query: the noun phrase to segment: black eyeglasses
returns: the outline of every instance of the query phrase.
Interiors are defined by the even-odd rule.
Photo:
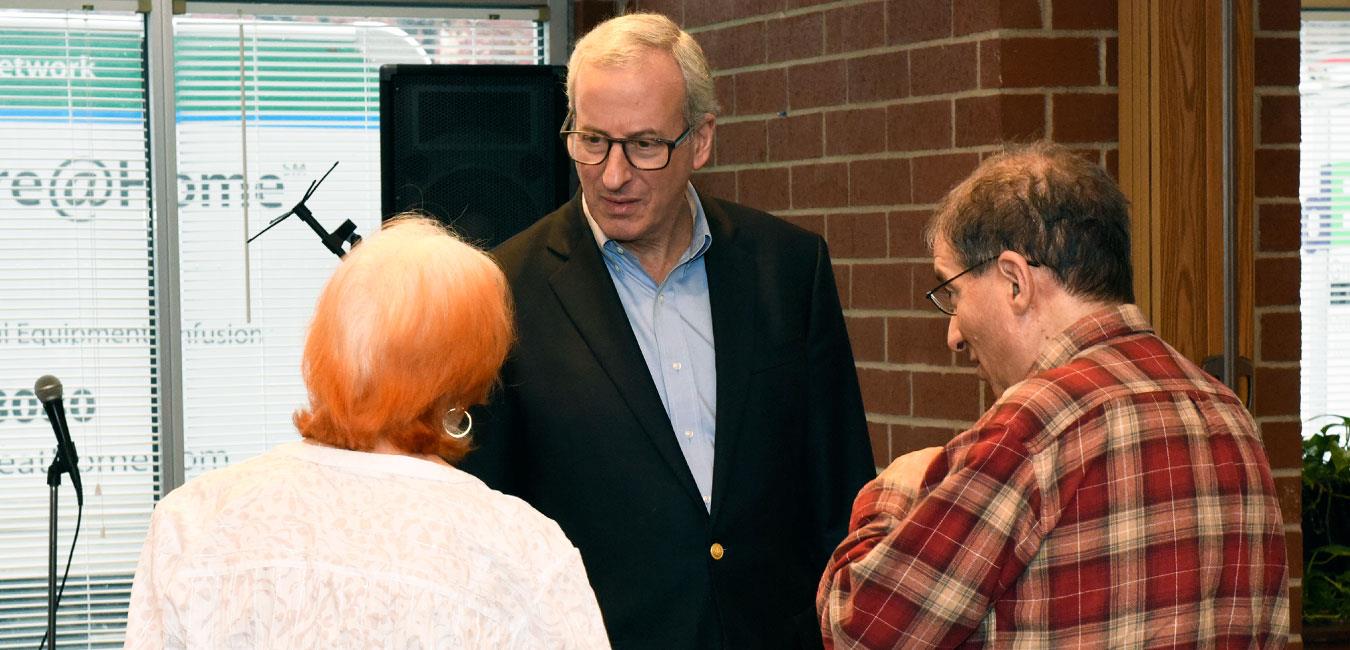
[[[994,260],[998,256],[993,256],[982,260],[953,276],[926,293],[926,297],[942,312],[953,317],[956,313],[956,307],[954,301],[954,296],[949,288],[950,283],[962,276]]]
[[[560,130],[560,136],[564,138],[569,156],[577,163],[587,165],[597,165],[603,163],[616,143],[620,144],[628,163],[636,169],[647,171],[661,170],[669,164],[674,149],[685,141],[695,128],[690,124],[674,141],[655,137],[639,138],[615,138],[587,131],[571,130]],[[565,124],[572,122],[569,118]]]

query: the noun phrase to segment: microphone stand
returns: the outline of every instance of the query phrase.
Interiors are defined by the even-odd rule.
[[[61,482],[61,474],[70,471],[69,459],[67,459],[58,446],[55,457],[47,472],[47,481],[50,496],[49,507],[48,602],[47,615],[47,637],[50,641],[52,649],[56,647],[56,618],[58,601],[56,576],[57,572],[58,506],[58,495]]]
[[[294,214],[311,227],[319,237],[322,243],[332,252],[340,258],[344,257],[346,252],[341,245],[345,242],[353,247],[361,241],[361,237],[355,233],[356,226],[351,220],[347,220],[331,233],[327,232],[322,225],[318,222],[305,204],[312,195],[338,164],[337,162],[317,181],[311,183],[308,189],[299,202],[289,211],[273,219],[264,229],[248,239],[246,243],[250,243],[279,223]]]

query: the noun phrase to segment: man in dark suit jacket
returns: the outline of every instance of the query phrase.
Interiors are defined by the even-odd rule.
[[[494,251],[514,291],[519,340],[503,371],[502,388],[478,418],[477,449],[461,465],[498,489],[520,496],[558,523],[580,550],[615,647],[679,648],[820,647],[813,595],[827,557],[844,535],[852,496],[874,473],[857,380],[826,246],[822,238],[750,208],[697,195],[688,178],[709,159],[717,109],[708,68],[694,39],[663,17],[647,14],[611,19],[579,42],[569,68],[568,91],[572,114],[564,133],[582,185],[574,200]]]

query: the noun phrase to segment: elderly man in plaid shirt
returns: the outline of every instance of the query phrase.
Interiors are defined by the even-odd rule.
[[[975,425],[944,446],[902,455],[859,493],[853,507],[849,534],[835,552],[821,581],[817,602],[826,644],[835,647],[1280,647],[1288,629],[1287,565],[1281,518],[1269,464],[1252,419],[1234,394],[1157,337],[1133,302],[1127,202],[1104,170],[1053,144],[1040,143],[991,157],[947,196],[928,228],[938,286],[927,295],[949,317],[948,346],[967,353],[1000,398]]]

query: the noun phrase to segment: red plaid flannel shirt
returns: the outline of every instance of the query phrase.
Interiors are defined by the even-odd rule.
[[[816,598],[827,646],[880,648],[941,646],[1058,647],[1281,647],[1288,628],[1287,566],[1281,517],[1268,462],[1252,419],[1232,393],[1155,336],[1135,305],[1123,305],[1098,312],[1074,324],[1043,351],[1032,377],[1010,388],[973,428],[956,436],[932,464],[916,494],[877,478],[862,489],[854,503],[849,534],[832,556]]]

